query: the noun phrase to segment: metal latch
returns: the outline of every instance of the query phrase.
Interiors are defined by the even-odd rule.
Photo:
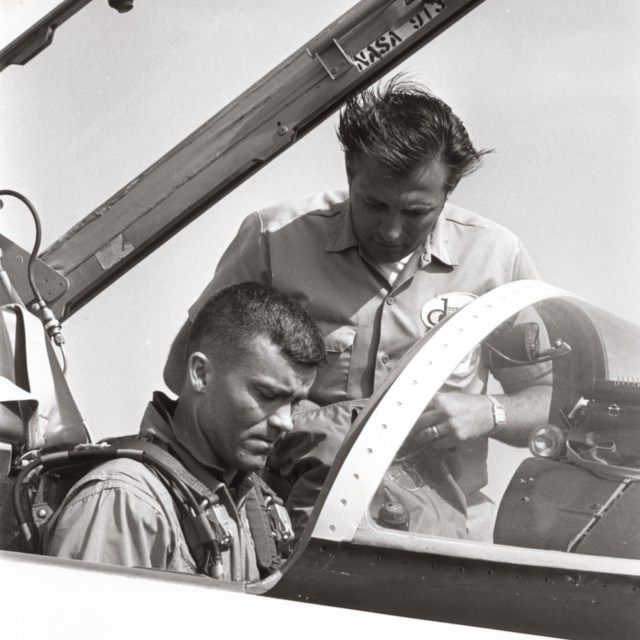
[[[337,39],[332,39],[330,44],[327,45],[322,51],[314,53],[307,49],[308,56],[318,59],[333,81],[356,65],[354,61],[344,49]]]

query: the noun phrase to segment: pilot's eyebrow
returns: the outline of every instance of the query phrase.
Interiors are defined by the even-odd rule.
[[[293,403],[307,398],[309,393],[309,389],[305,389],[297,392],[288,387],[283,387],[279,385],[272,385],[268,383],[258,383],[257,387],[260,387],[269,393],[273,395],[274,399],[290,400]]]
[[[295,393],[293,388],[287,386],[283,386],[277,383],[274,383],[263,380],[257,380],[255,383],[256,387],[271,394],[275,397],[286,398],[294,396]]]

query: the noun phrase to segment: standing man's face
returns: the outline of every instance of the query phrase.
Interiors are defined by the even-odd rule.
[[[262,469],[276,439],[282,434],[292,430],[291,414],[293,405],[307,396],[315,378],[316,368],[295,363],[284,354],[281,349],[264,336],[257,336],[250,340],[244,349],[239,350],[232,359],[219,361],[208,359],[207,372],[208,380],[197,409],[198,425],[204,440],[219,463],[226,468],[247,471],[258,471]]]
[[[434,160],[417,169],[411,176],[400,178],[389,177],[384,169],[376,162],[364,156],[356,155],[347,165],[350,192],[351,212],[354,228],[361,249],[371,258],[379,262],[397,262],[424,244],[445,204],[450,187],[447,183],[449,171],[441,161]]]

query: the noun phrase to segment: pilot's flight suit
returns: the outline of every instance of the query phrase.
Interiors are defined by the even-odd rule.
[[[43,549],[44,554],[107,564],[144,567],[191,573],[196,572],[196,562],[187,544],[175,503],[163,482],[145,465],[129,459],[118,459],[98,466],[80,480],[69,492],[59,510],[48,524]],[[222,482],[222,470],[199,460],[175,438],[171,416],[174,402],[156,392],[143,417],[139,434],[153,437],[154,441],[166,447],[191,473],[212,490]],[[230,550],[222,552],[225,580],[254,580],[259,578],[254,547],[245,512],[246,491],[251,487],[246,474],[239,474],[231,491],[237,511],[226,523],[235,541]]]
[[[220,261],[214,277],[188,313],[192,320],[210,295],[226,286],[249,279],[274,285],[298,300],[323,330],[329,364],[320,369],[308,399],[320,406],[348,401],[324,412],[314,409],[297,420],[296,429],[275,447],[269,466],[285,464],[290,479],[299,482],[289,499],[295,526],[303,524],[319,489],[318,484],[349,426],[353,402],[370,396],[410,347],[430,329],[435,314],[422,315],[423,310],[439,296],[455,291],[479,296],[500,285],[517,280],[539,277],[525,248],[513,233],[493,222],[447,202],[424,246],[414,253],[392,286],[383,270],[361,254],[352,225],[347,194],[339,191],[320,194],[298,203],[285,203],[248,215]],[[459,446],[452,462],[460,472],[456,477],[463,500],[479,491],[487,483],[487,438]],[[446,387],[472,393],[486,393],[487,367],[479,359],[476,367],[451,378]],[[540,382],[547,368],[525,367],[511,370],[505,378],[494,372],[508,394]],[[309,476],[299,479],[300,469]],[[336,415],[343,420],[335,424]]]

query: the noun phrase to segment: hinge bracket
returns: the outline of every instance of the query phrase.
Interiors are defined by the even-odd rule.
[[[331,79],[335,80],[347,72],[354,68],[360,72],[369,67],[372,62],[380,58],[407,38],[433,20],[448,8],[445,1],[409,0],[396,0],[391,5],[380,11],[339,37],[327,37],[315,42],[306,49],[309,56],[319,61]]]

